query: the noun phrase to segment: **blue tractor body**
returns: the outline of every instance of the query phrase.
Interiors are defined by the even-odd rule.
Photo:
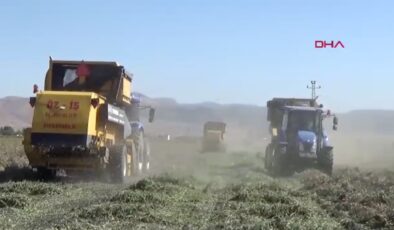
[[[280,98],[268,102],[268,119],[270,122],[271,141],[266,149],[265,160],[265,166],[270,173],[277,175],[290,175],[297,171],[316,166],[326,173],[331,174],[333,163],[333,147],[329,144],[328,136],[323,127],[323,119],[329,115],[323,111],[322,106],[318,106],[316,102],[308,99],[289,99]]]
[[[145,109],[149,109],[149,122],[153,122],[155,110],[150,106],[141,106],[141,97],[137,94],[132,94],[131,96],[130,105],[126,108],[126,113],[131,129],[131,133],[130,137],[133,141],[137,154],[136,161],[139,162],[136,168],[138,169],[138,173],[141,173],[143,171],[148,171],[150,167],[150,146],[144,131],[144,125],[142,121],[140,116],[141,110]]]

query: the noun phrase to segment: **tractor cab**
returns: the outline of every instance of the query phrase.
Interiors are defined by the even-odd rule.
[[[299,171],[306,168],[316,166],[328,174],[332,174],[333,158],[333,149],[328,140],[328,136],[323,127],[323,119],[334,116],[333,123],[333,129],[337,130],[338,118],[331,114],[329,110],[323,110],[323,105],[319,105],[315,99],[289,98],[274,98],[267,102],[267,119],[270,123],[271,142],[267,145],[265,153],[265,166],[269,172],[275,175],[291,175],[295,171]]]
[[[141,98],[138,96],[133,94],[132,96],[131,94],[131,103],[127,110],[126,109],[126,113],[130,122],[139,122],[140,120],[140,114]]]
[[[284,111],[283,116],[281,141],[287,142],[289,146],[300,145],[310,145],[310,147],[314,147],[316,151],[316,143],[323,135],[323,128],[322,124],[323,118],[323,110],[319,108],[290,106],[286,106],[282,108]]]
[[[288,131],[305,131],[317,133],[321,133],[321,127],[322,115],[323,111],[320,109],[304,107],[291,107],[289,106],[284,108],[285,110],[283,124]]]
[[[132,123],[137,123],[141,122],[141,110],[144,110],[149,109],[148,121],[151,123],[152,122],[153,122],[155,114],[155,110],[152,106],[144,105],[142,104],[142,100],[140,95],[136,94],[132,94],[131,97],[130,105],[127,106],[126,110],[126,114],[128,118],[128,120]]]

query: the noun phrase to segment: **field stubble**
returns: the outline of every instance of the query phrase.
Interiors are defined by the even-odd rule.
[[[314,170],[309,170],[290,178],[272,178],[266,174],[261,161],[254,152],[229,151],[228,153],[198,153],[199,143],[194,140],[177,140],[170,142],[157,140],[153,142],[153,159],[152,166],[155,170],[152,174],[134,184],[120,185],[91,182],[66,182],[62,181],[45,183],[32,180],[28,181],[7,182],[0,184],[0,229],[16,228],[43,229],[191,229],[374,229],[394,229],[394,173],[390,171],[364,171],[357,168],[337,168],[332,178]],[[11,164],[21,166],[27,164],[22,152],[2,150],[3,155],[0,164],[6,166]],[[20,142],[13,140],[8,148],[15,149]],[[28,175],[30,171],[25,171],[20,174]]]

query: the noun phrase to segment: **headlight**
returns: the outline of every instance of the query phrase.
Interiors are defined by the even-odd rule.
[[[300,142],[299,145],[299,150],[300,152],[304,152],[304,147],[303,143]]]

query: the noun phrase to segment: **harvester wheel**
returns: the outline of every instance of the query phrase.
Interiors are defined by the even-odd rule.
[[[150,159],[151,151],[149,142],[145,137],[144,141],[144,145],[143,162],[143,170],[144,172],[148,172],[150,169]]]
[[[329,175],[332,175],[333,167],[333,151],[332,149],[330,150],[325,151],[327,152],[323,152],[323,153],[318,155],[318,162],[320,170]]]
[[[120,183],[124,183],[126,180],[128,173],[129,168],[127,164],[127,150],[126,146],[121,145],[123,146],[115,146],[110,149],[110,155],[109,159],[111,178],[113,182]]]

